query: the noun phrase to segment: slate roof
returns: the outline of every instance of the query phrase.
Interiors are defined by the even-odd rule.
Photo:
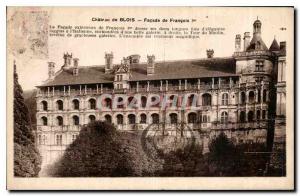
[[[256,50],[256,45],[259,44],[261,45],[261,49],[259,50],[262,50],[267,51],[268,49],[266,45],[262,39],[260,35],[254,35],[249,45],[246,50],[247,51],[251,51]]]
[[[227,58],[212,58],[189,60],[184,60],[161,62],[157,62],[155,65],[155,73],[152,75],[147,75],[147,63],[134,64],[130,65],[130,69],[131,73],[130,81],[154,80],[173,79],[203,78],[208,77],[219,77],[234,76],[238,76],[235,72],[235,59],[231,57]],[[79,73],[77,77],[72,74],[72,67],[68,70],[60,70],[52,81],[47,81],[40,86],[56,86],[61,85],[84,84],[108,83],[112,83],[114,79],[114,74],[104,74],[104,66],[79,66]]]
[[[280,47],[276,39],[274,37],[274,39],[269,49],[271,51],[279,51],[280,49]]]

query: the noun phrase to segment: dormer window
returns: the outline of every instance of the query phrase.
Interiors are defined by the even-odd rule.
[[[262,60],[256,60],[256,64],[255,71],[264,71],[264,61]]]
[[[117,81],[122,81],[123,80],[122,75],[117,75]]]

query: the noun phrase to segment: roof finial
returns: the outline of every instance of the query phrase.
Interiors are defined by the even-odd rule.
[[[258,21],[258,17],[257,15],[257,19]]]

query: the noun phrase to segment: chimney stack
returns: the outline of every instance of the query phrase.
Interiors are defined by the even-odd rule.
[[[113,52],[109,53],[105,53],[105,73],[111,72],[110,71],[113,67]]]
[[[79,67],[79,59],[78,58],[74,58],[73,61],[74,69],[73,70],[73,74],[74,76],[78,76],[79,72],[78,65]]]
[[[147,75],[151,75],[155,73],[155,56],[153,55],[147,55]]]
[[[206,49],[207,54],[207,58],[213,58],[214,54],[214,50],[212,49],[208,49],[207,51]]]
[[[63,68],[66,69],[70,68],[71,67],[72,59],[72,52],[71,54],[67,53],[65,53],[63,57],[64,59],[64,63]]]
[[[282,42],[280,42],[280,50],[286,50],[286,42],[284,41]]]
[[[244,41],[244,50],[245,52],[250,44],[250,32],[245,32],[244,35],[244,39],[243,37]]]
[[[237,34],[235,38],[235,51],[238,52],[241,50],[241,35],[239,34]]]
[[[48,62],[48,79],[50,80],[54,79],[55,73],[55,63],[53,62]]]

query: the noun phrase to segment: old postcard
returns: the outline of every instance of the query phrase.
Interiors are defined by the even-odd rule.
[[[7,7],[7,14],[7,162],[7,187],[11,190],[69,189],[74,190],[294,190],[294,8],[290,7]]]

